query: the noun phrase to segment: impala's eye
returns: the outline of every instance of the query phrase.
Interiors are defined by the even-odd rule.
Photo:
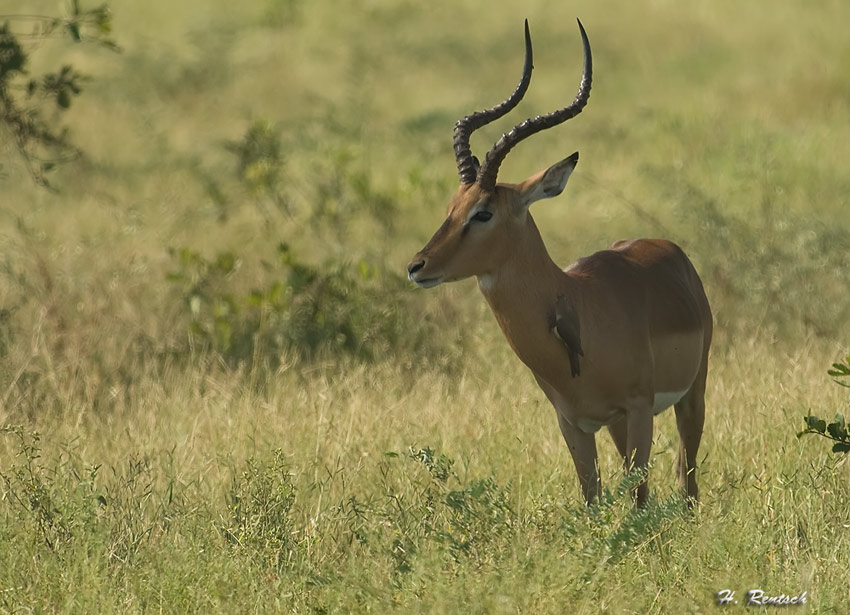
[[[478,222],[486,222],[491,219],[493,214],[489,211],[485,210],[480,210],[472,216],[471,220]]]

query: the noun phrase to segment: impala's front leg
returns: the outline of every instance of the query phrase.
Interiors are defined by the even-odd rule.
[[[585,433],[569,423],[558,411],[559,425],[574,462],[579,479],[582,492],[587,504],[591,504],[600,495],[601,485],[599,478],[597,463],[597,452],[594,434]]]
[[[648,498],[649,492],[647,471],[653,435],[653,414],[650,407],[634,409],[627,413],[627,450],[626,467],[628,472],[638,468],[645,474],[642,480],[632,494],[638,507],[644,506]]]

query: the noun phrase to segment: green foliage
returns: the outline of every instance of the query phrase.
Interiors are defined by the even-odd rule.
[[[267,120],[257,120],[250,124],[240,139],[224,142],[224,150],[233,156],[235,185],[226,175],[202,173],[207,194],[219,207],[219,220],[226,223],[246,197],[255,204],[262,215],[267,229],[273,230],[277,213],[283,213],[286,221],[297,220],[299,224],[307,224],[314,233],[333,233],[335,242],[349,242],[352,225],[369,220],[386,232],[394,229],[398,212],[397,196],[376,185],[374,171],[365,167],[356,146],[344,138],[350,127],[334,117],[326,121],[315,121],[303,126],[291,127],[286,131]],[[288,169],[289,158],[300,162],[303,168]]]
[[[70,66],[66,65],[56,74],[48,74],[44,76],[40,89],[44,96],[50,98],[55,98],[57,106],[62,109],[69,109],[71,102],[71,97],[81,94],[81,82],[84,78]],[[39,88],[39,84],[31,80],[28,86],[28,94],[33,95]]]
[[[636,468],[622,479],[614,490],[605,488],[599,501],[578,515],[572,515],[572,523],[564,523],[562,530],[569,536],[575,537],[582,533],[592,537],[592,548],[601,553],[612,562],[616,562],[637,548],[656,540],[676,523],[686,519],[686,507],[678,493],[659,500],[655,499],[639,510],[633,507],[631,493],[645,478],[645,472]]]
[[[261,260],[259,273],[255,262],[244,263],[253,277],[243,272],[244,255],[223,251],[209,259],[189,248],[169,250],[176,267],[168,276],[185,305],[191,344],[221,354],[228,362],[278,365],[284,355],[307,361],[328,353],[372,361],[395,356],[409,362],[433,357],[432,365],[442,366],[459,356],[458,340],[439,335],[428,314],[411,322],[412,287],[403,275],[361,259],[353,263],[328,258],[320,265],[309,264],[286,243],[278,244],[275,255]],[[305,148],[304,137],[295,130],[284,143],[279,130],[263,120],[254,122],[239,140],[226,143],[224,148],[235,157],[235,177],[256,201],[269,232],[275,228],[274,210],[286,213],[289,220],[298,215],[297,225],[309,224],[319,241],[335,246],[346,240],[353,224],[371,220],[385,230],[393,228],[396,211],[392,199],[375,187],[370,174],[362,170],[348,147],[328,146],[329,154],[318,159],[308,178],[295,178],[285,175],[286,151],[295,148],[294,142]],[[209,180],[206,190],[222,206],[231,202],[225,180]],[[219,221],[228,222],[223,211]]]
[[[833,363],[832,369],[828,370],[829,375],[836,379],[835,382],[840,385],[846,387],[850,387],[850,354],[845,358],[843,363],[839,362]]]
[[[66,78],[70,67],[63,67],[64,78],[54,75],[46,75],[42,81],[30,80],[26,86],[26,96],[16,95],[16,81],[26,74],[27,56],[7,23],[0,27],[0,125],[11,137],[23,161],[37,183],[48,186],[45,173],[53,169],[56,163],[70,160],[78,155],[78,151],[69,143],[64,132],[53,127],[43,116],[42,104],[33,98],[40,93],[47,95],[53,93],[60,110],[68,109],[72,95],[79,92],[76,75],[71,74],[71,79]]]
[[[447,350],[451,342],[433,334],[433,325],[426,320],[411,324],[403,307],[411,304],[411,288],[400,275],[360,262],[356,266],[338,265],[312,266],[299,259],[287,244],[280,244],[273,259],[263,262],[265,285],[245,291],[240,278],[241,259],[226,251],[209,260],[189,249],[170,250],[177,269],[167,276],[182,297],[191,343],[220,354],[229,361],[278,364],[285,355],[307,360],[328,352],[370,361],[410,353],[407,358],[443,352],[447,358],[454,354]]]
[[[397,206],[397,199],[376,187],[372,175],[359,168],[356,156],[350,147],[339,147],[331,150],[325,159],[318,164],[311,175],[310,186],[304,186],[309,195],[309,221],[313,228],[329,227],[339,237],[344,237],[353,222],[359,218],[368,216],[378,223],[384,232],[391,232],[400,213]]]
[[[233,351],[235,334],[233,324],[240,307],[236,299],[223,289],[229,276],[235,272],[237,263],[236,257],[231,253],[222,253],[209,261],[196,252],[185,248],[181,250],[170,250],[170,254],[178,269],[168,274],[168,280],[180,286],[182,295],[190,317],[190,334],[195,338],[199,338],[200,343],[226,353],[235,352],[239,357],[250,356],[252,331],[247,332],[247,339],[240,337],[235,341],[249,346]]]
[[[502,486],[492,477],[474,480],[467,486],[449,491],[445,496],[444,502],[450,513],[446,528],[441,535],[453,553],[472,555],[480,562],[482,547],[499,541],[504,535],[512,533],[517,520],[510,504],[510,485]]]
[[[4,486],[5,496],[21,522],[34,525],[35,529],[33,533],[52,551],[72,536],[75,517],[67,502],[62,500],[62,496],[53,489],[52,481],[46,479],[45,470],[39,463],[40,453],[40,434],[25,432],[22,427],[4,426],[0,434],[17,440],[18,450],[18,462],[0,473]]]
[[[269,0],[268,4],[264,17],[264,22],[280,27],[291,25],[297,22],[300,16],[304,0]]]
[[[410,447],[404,456],[394,453],[385,453],[385,457],[392,459],[402,458],[419,464],[427,470],[429,476],[413,481],[413,496],[409,495],[411,483],[402,488],[391,480],[388,468],[384,475],[384,488],[389,506],[382,507],[382,513],[397,530],[391,549],[398,571],[405,572],[412,570],[412,556],[430,542],[455,564],[471,557],[480,567],[485,561],[492,562],[502,547],[499,543],[511,535],[516,528],[518,518],[511,505],[511,485],[502,485],[492,476],[464,482],[453,469],[455,461],[443,454],[438,454],[430,447],[418,448]],[[397,471],[405,468],[391,468]]]
[[[799,437],[809,434],[814,434],[819,435],[834,441],[832,452],[837,453],[841,452],[845,453],[850,452],[850,435],[848,432],[844,416],[840,413],[837,413],[832,422],[828,423],[825,420],[810,414],[804,418],[805,429],[797,434]]]
[[[830,507],[819,494],[809,500],[783,501],[780,494],[808,494],[802,474],[785,477],[768,488],[774,493],[764,510],[770,524],[785,524],[784,515],[792,515],[792,536],[780,532],[761,538],[750,503],[707,501],[703,510],[687,511],[678,493],[652,499],[644,509],[635,510],[629,492],[643,477],[639,471],[627,476],[588,508],[576,493],[565,500],[561,483],[540,476],[520,487],[495,472],[474,471],[433,447],[415,447],[352,463],[293,465],[297,459],[278,450],[249,456],[234,466],[230,454],[207,457],[189,474],[184,462],[175,468],[175,455],[196,452],[157,449],[142,458],[124,455],[94,466],[80,461],[85,442],[64,442],[61,455],[45,454],[42,438],[19,428],[5,428],[5,452],[18,461],[1,465],[3,497],[0,501],[0,583],[10,591],[0,593],[0,608],[14,612],[37,595],[43,603],[61,605],[68,587],[96,585],[98,592],[76,592],[76,606],[89,612],[95,603],[108,612],[164,600],[183,611],[199,611],[213,595],[218,613],[252,597],[261,612],[283,605],[294,611],[378,610],[403,609],[441,610],[447,591],[453,600],[477,586],[487,613],[493,599],[524,605],[530,596],[550,613],[567,600],[605,601],[609,586],[691,587],[686,574],[697,558],[713,575],[686,599],[698,604],[711,602],[711,584],[726,581],[730,564],[736,570],[759,563],[739,563],[743,550],[754,548],[774,559],[775,573],[760,569],[770,582],[783,580],[801,561],[843,546],[841,534],[802,525],[800,506]],[[732,553],[714,543],[739,523],[745,525],[747,539],[737,537]],[[807,546],[800,555],[794,550],[802,535]],[[639,600],[649,605],[658,588]],[[812,599],[830,600],[817,590]],[[842,483],[837,477],[829,483],[831,489]]]
[[[75,41],[87,40],[95,42],[99,45],[118,52],[120,48],[114,40],[109,37],[112,32],[112,20],[111,11],[107,3],[88,9],[81,8],[79,0],[72,0],[69,14],[63,20],[53,19],[46,20],[47,31],[63,26],[67,29]]]
[[[841,452],[846,453],[850,452],[850,434],[843,414],[837,413],[832,422],[828,423],[823,419],[811,414],[804,417],[805,429],[797,434],[798,438],[808,434],[816,434],[833,441],[832,453],[837,453]],[[847,379],[850,375],[850,355],[842,362],[833,363],[832,369],[828,370],[828,375],[841,379]],[[835,380],[841,386],[850,387],[850,381],[844,380]]]
[[[280,189],[280,184],[284,160],[280,135],[267,121],[256,121],[246,132],[242,139],[236,142],[228,142],[225,146],[237,159],[237,177],[254,195],[268,198],[278,207],[289,213],[289,207]]]
[[[253,551],[270,565],[279,568],[292,561],[295,548],[299,541],[299,531],[295,528],[291,513],[295,498],[295,488],[283,452],[276,449],[268,462],[251,458],[247,460],[246,469],[233,479],[233,483],[227,498],[227,516],[223,531],[226,540],[236,547]]]
[[[579,504],[568,507],[546,499],[527,504],[521,513],[515,509],[516,493],[512,484],[501,484],[494,475],[466,480],[453,471],[454,460],[442,454],[438,456],[428,447],[418,449],[411,447],[406,454],[384,453],[393,462],[381,468],[383,499],[367,505],[358,500],[341,503],[338,510],[354,521],[355,533],[361,545],[370,545],[389,553],[397,573],[408,573],[415,569],[415,557],[438,552],[446,565],[463,567],[468,563],[496,568],[509,553],[514,539],[532,530],[549,537],[559,536],[569,543],[578,543],[584,558],[598,562],[600,558],[613,564],[659,537],[686,518],[686,508],[678,494],[659,500],[654,500],[641,510],[635,510],[630,492],[645,477],[637,470],[623,479],[614,490],[606,489],[598,502],[589,507]],[[421,476],[394,460],[409,460],[426,468],[427,475]],[[393,529],[389,537],[381,530],[382,525]]]
[[[8,87],[8,81],[17,73],[24,73],[27,57],[17,39],[10,31],[8,21],[0,29],[0,84],[2,84],[4,89]]]
[[[407,457],[420,463],[426,468],[434,479],[441,483],[446,483],[451,476],[458,478],[452,469],[455,463],[453,459],[449,458],[443,454],[437,455],[434,450],[427,446],[419,449],[410,448],[407,453]],[[385,456],[392,458],[399,457],[396,453],[386,452]]]
[[[20,42],[21,36],[13,30],[9,21],[30,23],[33,32],[26,37],[45,40],[57,32],[69,36],[74,42],[91,41],[117,52],[118,47],[109,37],[111,30],[111,15],[107,4],[91,9],[81,9],[78,0],[73,0],[66,18],[26,15],[0,15],[0,20],[6,20],[0,27],[0,128],[9,133],[23,162],[36,182],[44,187],[51,187],[45,175],[57,165],[77,158],[81,153],[69,140],[66,130],[59,127],[55,116],[48,115],[50,111],[66,111],[70,106],[73,98],[81,93],[84,77],[70,65],[64,65],[59,71],[45,74],[39,78],[28,77],[29,54]]]
[[[20,427],[7,425],[0,428],[0,435],[12,443],[16,461],[0,471],[5,502],[2,515],[11,514],[24,527],[29,528],[29,538],[56,555],[73,554],[78,544],[99,544],[109,559],[126,562],[135,555],[156,531],[166,531],[177,511],[173,480],[160,492],[153,478],[154,471],[148,460],[129,458],[124,468],[112,467],[112,480],[104,479],[101,465],[87,465],[68,457],[46,463],[42,456],[41,434]]]

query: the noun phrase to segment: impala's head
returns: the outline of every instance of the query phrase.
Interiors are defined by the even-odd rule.
[[[508,153],[517,143],[538,132],[562,123],[578,114],[587,103],[590,93],[592,74],[591,50],[584,28],[579,24],[584,50],[584,70],[577,95],[569,106],[549,114],[526,120],[501,137],[487,154],[482,165],[471,153],[469,139],[474,130],[503,116],[517,105],[528,89],[532,70],[532,49],[527,20],[525,26],[526,53],[523,74],[519,84],[511,96],[491,109],[474,113],[457,122],[454,131],[454,147],[461,184],[449,204],[447,218],[424,248],[415,255],[408,266],[409,278],[420,286],[428,288],[442,283],[490,273],[506,258],[505,246],[510,245],[525,223],[527,208],[534,201],[555,196],[561,193],[578,160],[577,152],[547,169],[536,174],[519,184],[496,184],[499,167]]]

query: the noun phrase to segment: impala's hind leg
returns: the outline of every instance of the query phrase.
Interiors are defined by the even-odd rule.
[[[681,400],[675,404],[675,411],[678,431],[680,436],[680,446],[678,466],[679,485],[684,495],[692,502],[697,501],[699,495],[696,477],[697,457],[704,425],[705,409],[704,397],[705,393],[708,363],[705,356],[701,367],[691,388]]]

